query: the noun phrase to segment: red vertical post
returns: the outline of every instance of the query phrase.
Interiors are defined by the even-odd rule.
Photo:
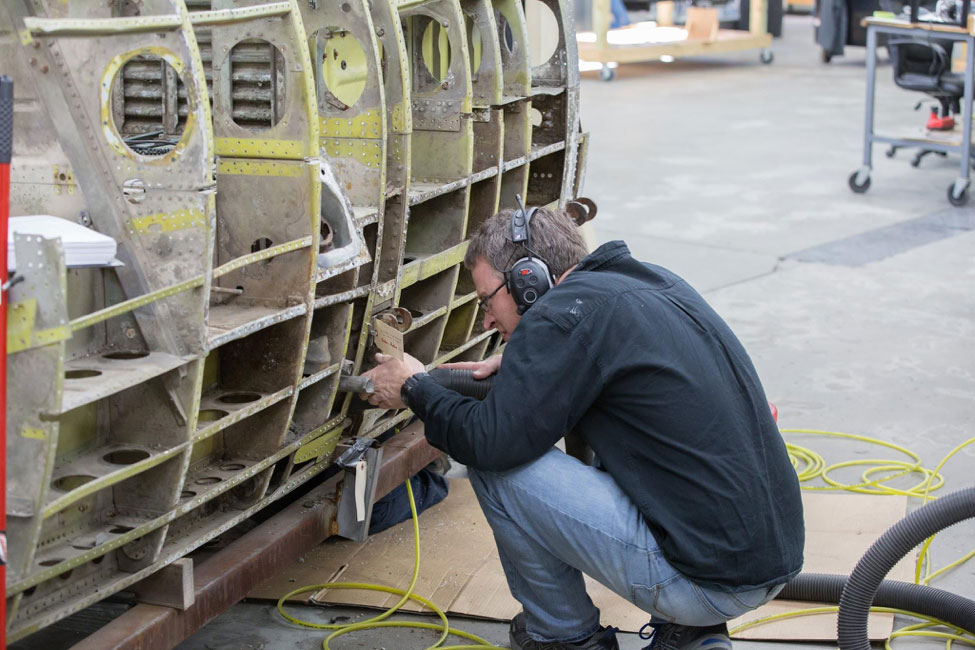
[[[6,285],[8,278],[7,246],[10,190],[10,165],[12,154],[13,120],[13,80],[8,76],[0,74],[0,233],[2,240],[0,247],[0,316],[0,412],[4,413],[0,425],[0,484],[4,485],[0,493],[0,584],[3,590],[3,598],[0,598],[0,648],[6,648],[6,574],[7,552],[6,523],[6,408],[7,306]]]

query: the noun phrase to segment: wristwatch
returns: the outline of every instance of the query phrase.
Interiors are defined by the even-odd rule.
[[[401,399],[408,408],[412,408],[410,400],[410,393],[418,384],[423,377],[429,376],[428,372],[420,372],[412,375],[405,380],[401,387]]]

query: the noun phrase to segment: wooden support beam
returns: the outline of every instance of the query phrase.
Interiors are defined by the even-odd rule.
[[[137,600],[143,603],[169,607],[180,610],[185,610],[194,604],[195,597],[192,559],[187,557],[179,559],[143,580],[135,584],[132,589]]]

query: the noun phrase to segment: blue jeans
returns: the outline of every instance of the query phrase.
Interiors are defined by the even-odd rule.
[[[501,473],[468,468],[471,483],[494,534],[503,567],[512,595],[523,605],[528,633],[537,640],[571,642],[587,638],[599,629],[599,611],[588,596],[583,579],[585,573],[659,620],[693,626],[715,625],[762,605],[780,591],[781,587],[764,588],[738,593],[728,593],[700,587],[668,564],[642,515],[608,473],[586,465],[554,448],[535,461]]]

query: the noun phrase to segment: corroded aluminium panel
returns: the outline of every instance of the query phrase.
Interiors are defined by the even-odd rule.
[[[524,10],[515,0],[366,0],[264,3],[257,0],[120,0],[99,4],[27,0],[0,7],[0,51],[15,73],[18,128],[12,169],[14,214],[46,213],[83,223],[117,239],[122,267],[65,270],[56,241],[35,243],[47,268],[23,270],[27,280],[14,287],[9,368],[11,394],[9,456],[20,459],[9,474],[8,632],[14,640],[128,586],[218,535],[328,468],[340,438],[378,435],[408,420],[410,413],[373,410],[338,388],[341,374],[362,372],[374,363],[373,321],[403,315],[405,348],[428,365],[493,355],[503,343],[495,331],[486,331],[463,256],[472,231],[498,209],[515,206],[515,196],[557,205],[578,192],[585,151],[578,146],[578,80],[568,4],[549,0],[560,34],[554,56],[532,68]]]

